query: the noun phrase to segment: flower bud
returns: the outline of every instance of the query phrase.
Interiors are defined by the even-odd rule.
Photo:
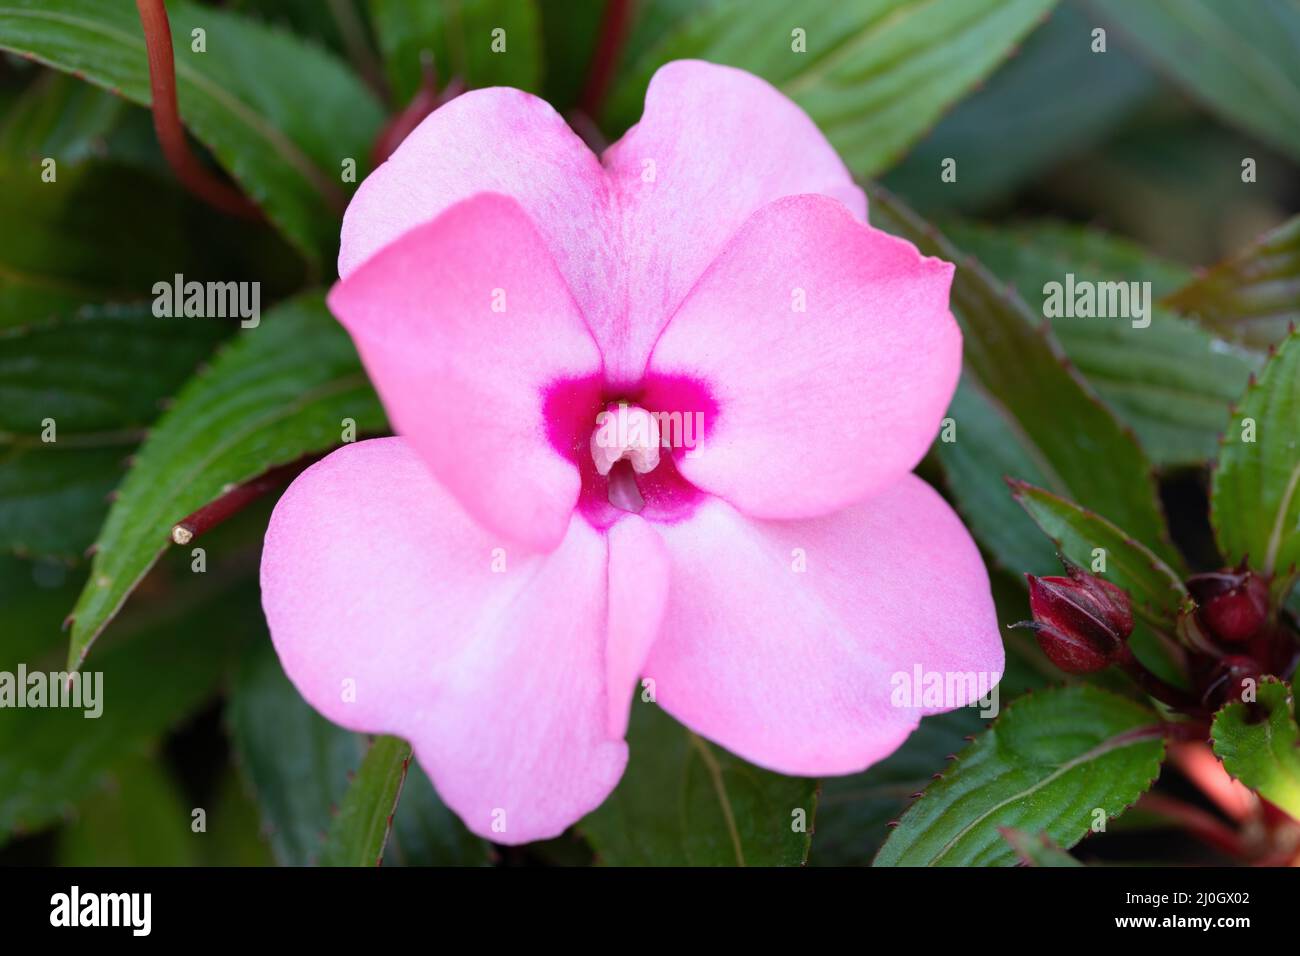
[[[1258,633],[1268,619],[1269,605],[1268,587],[1264,580],[1243,567],[1235,571],[1228,570],[1197,575],[1187,580],[1188,590],[1199,605],[1198,616],[1205,629],[1213,636],[1227,643],[1245,642]]]
[[[1208,685],[1202,699],[1204,704],[1212,709],[1217,709],[1225,704],[1246,699],[1245,694],[1247,688],[1257,686],[1261,678],[1261,669],[1258,663],[1251,657],[1239,655],[1227,655],[1219,660],[1210,676]]]
[[[1038,577],[1027,575],[1030,593],[1030,605],[1034,620],[1030,625],[1034,630],[1038,644],[1051,662],[1066,673],[1086,673],[1100,670],[1114,663],[1125,646],[1133,627],[1130,598],[1123,589],[1073,566],[1068,566],[1069,577]]]

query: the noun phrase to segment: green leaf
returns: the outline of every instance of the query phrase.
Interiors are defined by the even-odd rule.
[[[355,53],[357,44],[366,41],[364,19],[357,8],[362,0],[265,0],[224,0],[223,5],[243,15],[261,20],[304,37],[339,54]]]
[[[875,866],[970,866],[1011,865],[1017,856],[1000,832],[1002,826],[1042,833],[1068,850],[1089,832],[1100,810],[1106,819],[1117,816],[1153,784],[1163,759],[1164,743],[1158,717],[1146,707],[1088,685],[1081,684],[1029,695],[1014,702],[988,731],[978,738],[908,810],[875,859]]]
[[[1226,706],[1216,715],[1212,725],[1212,738],[1215,752],[1233,776],[1300,821],[1300,730],[1297,726],[1293,693],[1290,686],[1267,677],[1258,686],[1257,700],[1253,703],[1236,701]]]
[[[166,547],[172,526],[234,485],[339,443],[344,418],[354,419],[358,435],[386,428],[383,411],[360,365],[351,341],[329,314],[319,294],[308,294],[265,313],[259,326],[245,330],[219,353],[207,371],[191,379],[148,437],[122,485],[98,539],[90,579],[75,608],[68,666],[77,667],[93,642]]]
[[[23,326],[0,328],[0,549],[76,561],[93,541],[109,508],[107,497],[122,479],[127,459],[166,400],[233,327],[214,320],[156,318],[142,305],[86,309]]]
[[[271,866],[275,863],[269,845],[263,836],[256,804],[246,792],[240,777],[231,766],[223,770],[208,814],[207,829],[203,843],[203,866]]]
[[[623,780],[602,806],[577,824],[605,865],[704,866],[801,866],[807,859],[816,804],[817,781],[778,775],[751,765],[686,730],[656,706],[637,700],[633,705],[628,737],[631,756]]]
[[[59,166],[56,182],[42,183],[38,162],[23,165],[0,155],[0,222],[23,224],[21,229],[0,229],[0,329],[73,312],[87,303],[132,303],[152,300],[154,283],[181,274],[192,280],[261,281],[263,302],[301,285],[302,267],[290,250],[267,228],[214,215],[211,209],[146,169],[100,161]]]
[[[47,72],[39,76],[25,89],[0,126],[0,154],[26,164],[31,169],[38,169],[45,158],[54,158],[60,166],[73,166],[103,151],[105,139],[118,123],[126,110],[125,102],[109,93],[59,73]]]
[[[470,832],[453,812],[443,804],[423,770],[414,761],[410,766],[397,808],[385,858],[385,865],[418,866],[483,866],[489,863],[491,856],[490,844]]]
[[[1274,593],[1279,600],[1285,597],[1300,559],[1300,427],[1300,332],[1292,332],[1269,361],[1257,382],[1246,393],[1227,428],[1211,491],[1211,516],[1222,555],[1232,566],[1248,557],[1252,567],[1266,574],[1275,574]]]
[[[423,73],[421,58],[423,50],[433,54],[440,88],[455,76],[464,80],[469,87],[506,86],[538,92],[541,82],[541,24],[537,6],[532,0],[368,0],[395,103],[406,104],[420,87]],[[493,52],[493,30],[504,30],[505,51]]]
[[[248,634],[265,631],[255,588],[224,587],[202,580],[189,582],[180,599],[168,603],[163,610],[122,623],[113,646],[106,649],[83,679],[97,673],[98,700],[103,712],[97,717],[86,717],[87,708],[5,708],[0,725],[0,842],[13,831],[25,832],[47,824],[91,794],[107,772],[130,754],[144,752],[160,735],[214,696],[222,683]],[[28,661],[29,675],[40,665]]]
[[[906,198],[919,211],[984,208],[1011,195],[1017,188],[1102,141],[1146,102],[1157,87],[1156,76],[1137,59],[1112,46],[1103,57],[1092,52],[1088,40],[1093,23],[1077,3],[1058,4],[1045,24],[1029,37],[1021,50],[941,121],[883,181],[890,190]],[[944,159],[957,158],[957,177],[936,188]]]
[[[543,92],[544,98],[563,114],[576,104],[586,83],[592,57],[598,40],[602,16],[606,5],[605,0],[569,0],[565,4],[541,3],[539,9],[545,66]],[[633,4],[633,14],[637,21],[655,17],[663,5],[657,2]],[[635,22],[622,49],[624,62],[631,56],[631,44],[637,34]]]
[[[1261,237],[1244,250],[1168,296],[1165,301],[1171,307],[1191,315],[1226,338],[1259,348],[1265,348],[1282,340],[1291,326],[1300,324],[1300,217],[1295,217]]]
[[[1134,611],[1155,626],[1173,628],[1187,595],[1178,573],[1152,551],[1101,516],[1046,491],[1023,482],[1012,482],[1012,496],[1066,557],[1128,591],[1134,603]],[[1096,549],[1104,551],[1104,569],[1095,569]]]
[[[3,443],[0,447],[0,549],[17,555],[49,557],[69,563],[78,562],[97,531],[108,508],[108,498],[121,477],[130,446],[58,449],[29,444]]]
[[[1012,495],[1067,559],[1127,590],[1133,604],[1136,625],[1130,642],[1139,659],[1163,678],[1182,685],[1184,681],[1183,656],[1176,639],[1179,615],[1190,599],[1178,573],[1149,549],[1103,517],[1046,491],[1023,482],[1012,481]],[[1103,551],[1104,571],[1096,564],[1096,549]]]
[[[1300,36],[1300,5],[1293,0],[1254,0],[1250,3],[1224,3],[1213,0],[1147,0],[1139,4],[1124,0],[1090,0],[1125,37],[1224,122],[1238,126],[1300,159],[1300,58],[1295,55]]]
[[[601,29],[601,21],[607,4],[602,0],[569,0],[566,4],[538,3],[542,35],[542,60],[547,64],[543,74],[542,96],[561,113],[566,113],[576,104],[584,89]],[[654,15],[660,4],[642,3],[633,5],[634,22]],[[634,24],[623,47],[624,60],[629,56],[629,44],[636,32]]]
[[[1022,864],[1029,866],[1046,867],[1078,867],[1083,865],[1075,858],[1055,844],[1046,834],[1031,834],[1005,826],[1001,831],[1003,837],[1014,849]]]
[[[59,866],[193,866],[204,836],[191,831],[191,809],[184,806],[180,792],[157,758],[131,755],[107,773],[99,790],[79,805],[73,823],[59,832],[57,857]]]
[[[78,574],[59,561],[48,559],[32,560],[0,554],[0,649],[0,671],[14,671],[19,661],[31,664],[41,663],[61,651],[65,643],[60,629],[68,608],[80,590],[84,575]]]
[[[931,783],[934,773],[945,768],[949,757],[962,749],[967,739],[987,726],[973,707],[923,718],[918,727],[892,755],[862,773],[828,778],[822,781],[810,862],[814,865],[867,866],[889,833],[888,824],[899,818],[914,795]]]
[[[131,443],[158,414],[160,401],[174,393],[222,339],[233,331],[235,324],[213,319],[156,318],[143,306],[91,308],[18,327],[0,329],[0,441],[40,445],[44,419],[53,419],[57,426],[55,445],[90,446]]]
[[[887,168],[951,106],[993,70],[1054,6],[1055,0],[875,0],[847,4],[834,0],[809,0],[794,12],[784,0],[722,0],[685,19],[635,63],[614,91],[606,115],[619,130],[637,121],[650,77],[659,65],[674,59],[697,58],[739,67],[762,76],[804,108],[826,135],[855,174],[868,178]],[[807,53],[792,52],[792,29],[805,30]]]
[[[356,159],[359,178],[383,117],[379,104],[341,61],[291,35],[210,7],[180,2],[168,4],[176,61],[177,90],[183,122],[308,260],[321,267],[337,250],[339,218],[347,196],[341,175],[343,161]],[[5,0],[0,3],[0,47],[89,80],[141,105],[151,103],[143,34],[134,5],[123,0]],[[192,50],[192,30],[205,30],[206,51]]]
[[[0,329],[69,312],[87,302],[135,302],[150,298],[155,281],[180,273],[195,277],[262,281],[264,301],[301,286],[304,269],[300,257],[266,225],[213,215],[210,207],[179,189],[163,161],[148,112],[104,91],[63,74],[41,69],[0,123],[0,219],[22,223],[24,228],[0,232]],[[54,180],[46,182],[45,159],[55,159]]]
[[[1006,229],[967,225],[951,225],[945,232],[958,247],[975,256],[987,269],[1016,286],[1022,299],[1036,308],[1043,302],[1047,283],[1065,284],[1069,273],[1086,282],[1150,282],[1150,325],[1138,328],[1127,318],[1052,317],[1052,329],[1070,359],[1118,416],[1134,429],[1143,447],[1159,466],[1200,464],[1214,456],[1225,412],[1244,387],[1257,361],[1226,347],[1194,323],[1156,306],[1154,300],[1187,281],[1187,269],[1160,260],[1130,242],[1090,229],[1054,223],[1037,223]]]
[[[408,768],[412,759],[411,747],[404,740],[391,736],[380,736],[372,742],[333,819],[321,857],[322,866],[377,866],[381,863]]]
[[[227,717],[238,765],[252,788],[276,858],[282,865],[309,865],[318,861],[333,821],[332,809],[340,805],[348,790],[348,776],[362,762],[363,746],[362,738],[327,721],[305,702],[285,675],[268,639],[250,649],[232,692]]]
[[[958,263],[950,302],[964,333],[964,372],[949,413],[956,426],[956,441],[938,441],[935,446],[950,488],[970,527],[1003,566],[1014,573],[1055,565],[1052,550],[1007,493],[1003,476],[1018,477],[1107,516],[1167,561],[1175,560],[1166,536],[1149,462],[1132,436],[1094,396],[1084,381],[1069,367],[1049,329],[1040,324],[1014,291],[1002,288],[979,264],[963,255],[939,233],[887,193],[877,189],[871,193],[871,222],[916,244],[922,252]]]

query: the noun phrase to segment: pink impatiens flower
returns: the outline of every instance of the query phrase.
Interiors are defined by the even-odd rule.
[[[935,437],[959,376],[962,338],[947,305],[953,267],[867,225],[864,195],[807,115],[765,82],[739,70],[684,60],[662,67],[650,82],[642,121],[597,159],[545,101],[511,88],[468,92],[432,113],[360,187],[346,214],[332,310],[350,332],[400,437],[348,444],[301,474],[278,503],[266,536],[261,588],[271,634],[286,672],[312,706],[346,728],[405,736],[445,802],[476,832],[507,844],[552,837],[602,802],[619,780],[629,755],[624,732],[642,677],[659,705],[689,728],[754,763],[790,775],[856,773],[893,752],[926,714],[970,703],[969,698],[896,707],[897,674],[1001,674],[1004,659],[984,565],[965,527],[937,493],[910,473]]]

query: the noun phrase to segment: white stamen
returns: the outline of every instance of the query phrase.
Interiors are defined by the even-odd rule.
[[[659,465],[661,436],[657,419],[645,410],[635,406],[619,405],[616,409],[603,411],[597,415],[597,428],[592,434],[590,447],[597,470],[601,475],[608,475],[614,463],[626,458],[637,473],[646,474]]]

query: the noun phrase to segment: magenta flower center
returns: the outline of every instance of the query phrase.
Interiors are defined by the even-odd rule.
[[[648,379],[638,387],[612,392],[601,380],[557,381],[547,392],[543,403],[551,445],[577,466],[582,481],[577,510],[595,527],[605,529],[625,513],[636,513],[650,520],[674,522],[689,516],[703,495],[681,475],[676,463],[681,457],[705,454],[704,442],[718,407],[706,387],[694,380],[660,377]]]

